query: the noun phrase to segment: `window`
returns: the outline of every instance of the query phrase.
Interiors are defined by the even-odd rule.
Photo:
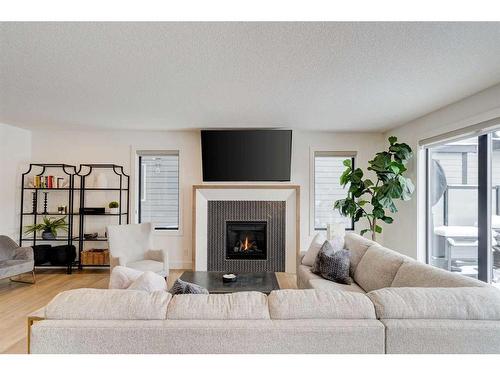
[[[139,170],[138,219],[139,223],[144,222],[151,222],[156,230],[179,230],[179,155],[178,151],[139,151]]]
[[[500,136],[494,132],[457,141],[444,142],[426,148],[427,162],[427,259],[428,263],[446,270],[479,279],[500,287],[500,204],[497,204],[500,193]]]
[[[342,217],[338,211],[334,209],[334,204],[336,200],[342,199],[347,196],[348,186],[344,188],[340,185],[340,177],[345,169],[343,161],[347,159],[351,159],[354,167],[354,153],[343,153],[324,151],[315,151],[314,156],[313,176],[314,182],[314,230],[326,230],[327,225],[338,220],[344,220],[346,229],[354,230],[354,222],[349,218]]]

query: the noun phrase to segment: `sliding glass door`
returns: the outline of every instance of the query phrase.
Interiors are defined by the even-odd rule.
[[[500,139],[491,134],[443,143],[427,148],[427,259],[428,263],[440,268],[485,281],[495,283],[499,282],[499,269],[500,227]]]

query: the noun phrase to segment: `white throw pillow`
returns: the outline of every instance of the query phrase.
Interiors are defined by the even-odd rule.
[[[307,266],[311,266],[313,265],[318,254],[322,246],[326,239],[325,235],[322,233],[317,233],[314,237],[307,251],[302,260],[302,264]]]
[[[111,289],[126,289],[138,278],[145,272],[121,266],[117,266],[113,268],[110,276],[110,280],[108,288]]]
[[[140,290],[148,292],[161,291],[165,291],[167,288],[167,283],[163,277],[151,271],[146,271],[134,281],[132,283],[127,289],[130,290]]]

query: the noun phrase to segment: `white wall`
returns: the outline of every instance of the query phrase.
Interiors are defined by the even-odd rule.
[[[424,260],[425,254],[425,174],[424,153],[418,149],[418,142],[423,139],[455,130],[500,116],[500,84],[490,88],[399,127],[386,132],[386,136],[393,135],[397,136],[400,141],[408,143],[415,152],[415,157],[409,166],[409,175],[416,183],[416,188],[415,198],[408,202],[403,202],[398,205],[400,211],[395,217],[395,221],[390,230],[385,231],[384,240],[384,245],[399,251],[409,256]]]
[[[192,205],[191,185],[201,183],[201,156],[199,131],[175,131],[160,132],[142,131],[33,131],[32,159],[36,162],[63,162],[71,164],[78,164],[86,162],[110,162],[123,165],[132,174],[132,186],[135,186],[134,151],[138,149],[165,150],[180,150],[181,186],[181,231],[177,234],[167,233],[157,234],[157,245],[169,249],[173,268],[191,268],[191,242],[192,236],[191,227],[192,219],[191,215]],[[357,166],[366,167],[368,161],[384,144],[383,136],[379,134],[365,133],[337,133],[293,131],[292,183],[301,185],[301,248],[307,248],[311,237],[309,204],[310,200],[310,166],[312,151],[316,149],[339,151],[354,151],[358,152]],[[364,228],[364,222],[356,227],[357,231]],[[135,195],[131,194],[131,201],[135,203]]]
[[[18,241],[20,191],[20,176],[24,168],[30,159],[31,153],[31,132],[26,130],[4,124],[0,124],[0,174],[1,178],[0,189],[0,234],[9,236],[17,242]]]

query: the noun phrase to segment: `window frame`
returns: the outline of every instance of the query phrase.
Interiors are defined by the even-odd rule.
[[[178,160],[178,166],[177,175],[178,181],[177,202],[178,206],[177,213],[177,227],[173,228],[153,226],[153,230],[159,233],[173,233],[182,234],[181,227],[182,223],[181,190],[181,176],[180,172],[181,168],[181,155],[180,150],[136,150],[137,162],[136,164],[137,168],[137,175],[138,177],[136,187],[137,185],[138,193],[135,200],[137,205],[137,222],[141,224],[141,209],[143,189],[142,172],[142,157],[147,156],[177,156]]]
[[[335,151],[328,149],[311,148],[310,157],[310,207],[310,226],[310,235],[311,235],[319,231],[326,231],[328,228],[316,228],[315,223],[315,214],[316,216],[315,201],[316,196],[315,181],[316,178],[315,173],[315,166],[316,156],[321,156],[340,157],[346,159],[350,158],[352,163],[353,168],[355,168],[357,153],[356,151]],[[346,231],[355,231],[355,223],[353,218],[351,218],[351,223],[350,227],[346,227]]]

